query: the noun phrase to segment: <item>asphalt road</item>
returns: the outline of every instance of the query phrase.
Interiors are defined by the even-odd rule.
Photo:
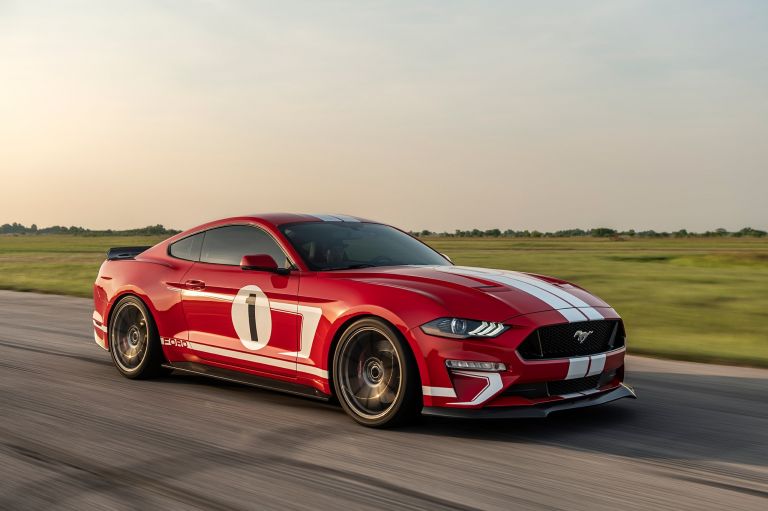
[[[130,381],[120,376],[93,340],[90,323],[90,300],[0,291],[0,509],[337,509],[639,509],[712,510],[768,509],[768,371],[631,358],[628,379],[641,397],[638,401],[625,400],[600,408],[570,412],[544,420],[478,421],[427,419],[408,429],[393,431],[370,430],[356,425],[334,406],[287,395],[180,374],[153,381]]]

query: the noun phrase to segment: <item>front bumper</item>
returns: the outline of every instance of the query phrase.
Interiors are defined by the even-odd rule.
[[[455,418],[494,419],[529,418],[544,418],[555,412],[601,405],[623,398],[629,398],[636,399],[637,397],[633,389],[623,383],[618,387],[608,391],[578,398],[544,403],[538,405],[518,407],[489,407],[477,409],[438,407],[424,407],[421,413],[425,415]]]
[[[612,396],[623,380],[625,350],[623,346],[599,354],[574,356],[567,358],[524,359],[518,352],[518,347],[536,328],[561,323],[562,319],[556,311],[545,311],[515,318],[513,322],[506,322],[511,328],[496,338],[457,340],[427,335],[418,328],[412,329],[409,334],[423,358],[419,358],[424,407],[474,410],[495,408],[506,410],[515,407],[535,410],[531,416],[541,416],[541,410],[585,397],[596,398],[607,394]],[[446,360],[476,361],[505,364],[505,370],[494,372],[447,368]],[[621,320],[612,309],[602,308],[600,312],[606,320]],[[524,392],[520,389],[538,385],[540,392]]]

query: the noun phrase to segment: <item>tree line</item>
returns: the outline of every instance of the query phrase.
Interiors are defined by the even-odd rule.
[[[420,231],[410,231],[415,237],[453,237],[534,238],[598,237],[603,238],[676,238],[699,237],[767,237],[768,232],[747,227],[736,231],[729,231],[723,228],[702,232],[692,232],[685,229],[670,232],[650,230],[637,231],[633,229],[621,231],[604,227],[588,229],[570,229],[546,232],[536,230],[490,229],[485,230],[475,229],[437,232],[425,229]],[[173,235],[182,231],[166,228],[161,224],[126,230],[94,230],[76,226],[54,226],[39,228],[35,223],[28,227],[15,221],[14,223],[0,225],[0,234],[42,235],[47,234],[71,234],[87,236],[132,236]]]
[[[7,223],[0,226],[0,234],[33,235],[64,234],[70,234],[86,236],[132,236],[173,235],[182,231],[166,228],[160,224],[138,228],[122,230],[94,230],[85,228],[78,226],[61,226],[57,225],[48,227],[39,228],[35,223],[28,227],[19,223],[15,222],[9,224]]]
[[[476,229],[466,230],[456,230],[452,232],[435,232],[428,230],[412,231],[411,234],[418,237],[457,237],[461,238],[470,237],[517,238],[556,238],[579,237],[621,238],[677,238],[700,237],[704,238],[717,237],[767,237],[768,232],[747,227],[737,231],[729,231],[723,228],[702,232],[693,232],[683,229],[671,232],[650,230],[637,231],[633,229],[621,231],[604,227],[589,229],[569,229],[550,232],[543,232],[536,230],[491,229],[485,230]]]

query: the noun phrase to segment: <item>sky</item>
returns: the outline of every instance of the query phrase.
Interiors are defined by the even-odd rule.
[[[658,230],[768,227],[768,1],[449,1],[247,2],[223,1],[0,1],[0,221],[120,229],[160,223],[180,230],[220,217],[271,211],[342,213],[375,219],[409,229],[505,228],[551,230],[600,226]]]

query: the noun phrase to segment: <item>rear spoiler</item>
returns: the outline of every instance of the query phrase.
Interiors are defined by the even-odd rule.
[[[117,247],[109,248],[107,252],[107,260],[117,260],[134,259],[136,255],[137,255],[152,247],[148,246],[138,246],[134,247]]]

